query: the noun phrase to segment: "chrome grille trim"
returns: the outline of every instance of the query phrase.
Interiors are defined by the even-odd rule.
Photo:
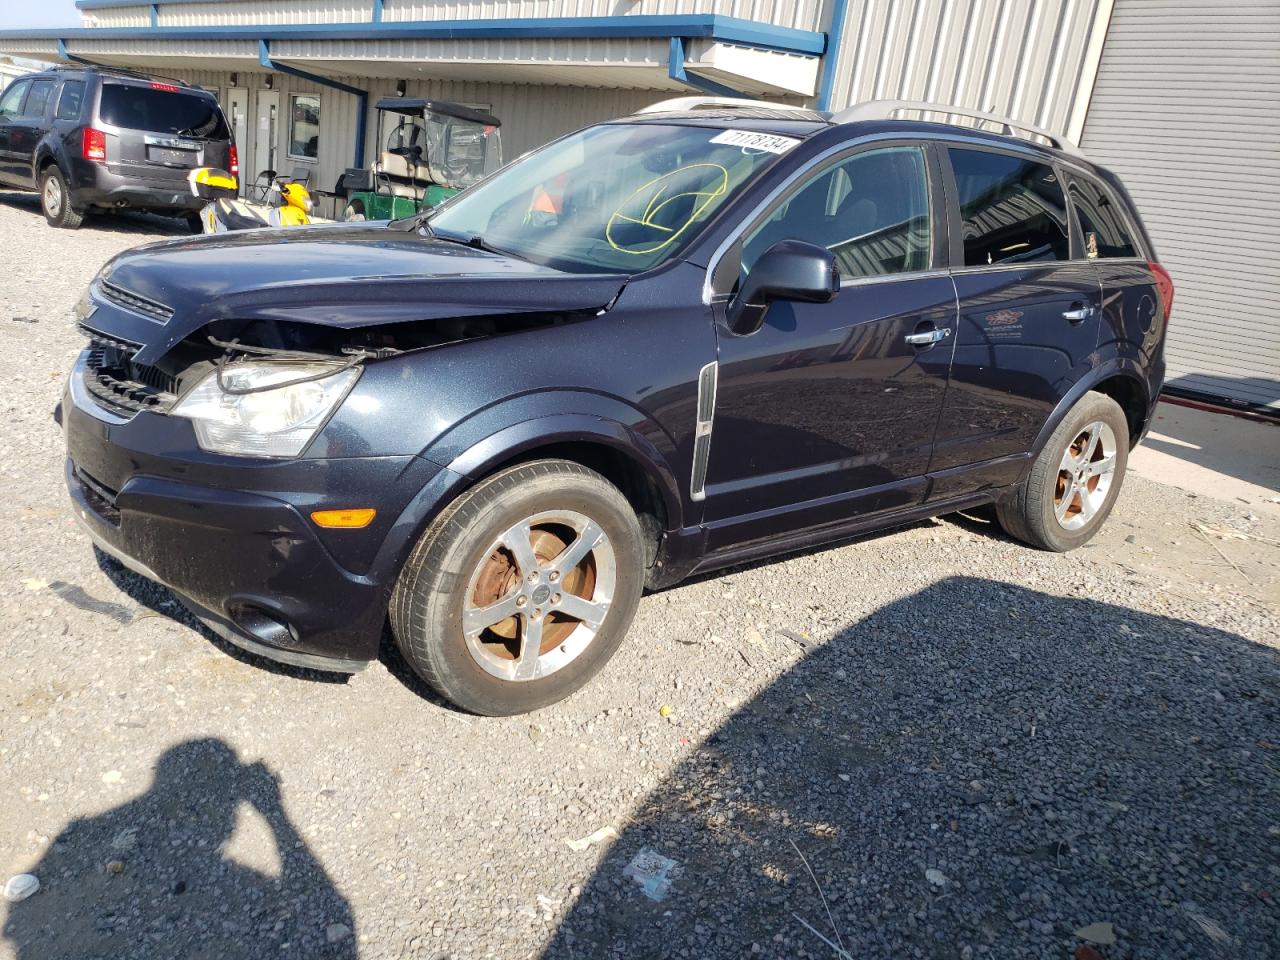
[[[155,322],[163,324],[168,322],[174,314],[173,308],[161,303],[128,291],[121,287],[108,281],[100,281],[100,288],[104,297],[114,304]]]

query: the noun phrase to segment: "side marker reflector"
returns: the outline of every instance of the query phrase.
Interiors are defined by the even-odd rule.
[[[370,524],[376,515],[376,510],[372,508],[358,508],[356,509],[315,511],[311,513],[311,519],[319,526],[324,528],[347,529],[358,529],[366,527]]]

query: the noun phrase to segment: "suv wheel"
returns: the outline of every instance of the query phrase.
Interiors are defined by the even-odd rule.
[[[1121,487],[1129,449],[1129,428],[1124,412],[1116,402],[1103,394],[1090,392],[1081,399],[1058,426],[1035,461],[1028,477],[1017,487],[1013,495],[996,506],[1001,526],[1011,535],[1041,549],[1062,552],[1076,548],[1091,539],[1109,515]]]
[[[70,191],[66,181],[60,170],[55,165],[49,165],[42,171],[40,183],[40,193],[42,210],[50,226],[72,229],[80,228],[85,216],[73,208]]]
[[[645,574],[642,535],[636,516],[621,493],[598,473],[569,461],[545,460],[519,465],[492,476],[458,498],[428,528],[405,565],[392,596],[389,619],[399,648],[414,671],[446,698],[465,710],[484,715],[510,715],[531,711],[563,699],[584,685],[608,661],[623,639],[639,603]]]

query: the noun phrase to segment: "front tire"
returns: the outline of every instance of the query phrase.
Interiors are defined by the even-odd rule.
[[[1129,426],[1123,410],[1111,397],[1092,391],[1075,404],[1045,444],[1026,479],[1019,484],[1011,496],[996,505],[999,520],[1006,533],[1039,548],[1063,553],[1081,546],[1097,533],[1113,508],[1123,480],[1129,449]]]
[[[40,181],[41,207],[48,223],[53,227],[69,229],[77,229],[82,225],[85,215],[73,208],[71,194],[65,178],[56,166],[50,165],[42,171]]]
[[[518,465],[492,476],[460,496],[429,526],[406,563],[391,597],[390,620],[399,649],[413,670],[443,696],[466,711],[494,717],[528,712],[556,702],[578,690],[602,668],[623,640],[642,595],[645,572],[643,538],[637,518],[624,496],[597,472],[567,460],[544,460]]]

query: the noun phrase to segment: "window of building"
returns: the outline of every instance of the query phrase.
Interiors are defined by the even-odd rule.
[[[64,84],[59,100],[57,114],[57,120],[78,120],[85,90],[85,83],[81,81],[68,80]]]
[[[1007,263],[1069,260],[1068,228],[1064,193],[1055,171],[1050,166],[1006,154],[951,148],[949,152],[957,185],[963,229],[964,262],[966,266],[982,266]]]
[[[294,158],[314,160],[318,158],[318,145],[320,129],[320,97],[316,95],[293,95],[290,99],[291,104],[289,134],[289,156]]]
[[[49,102],[56,84],[53,79],[33,81],[30,93],[22,112],[23,117],[40,119],[45,116]]]
[[[1085,256],[1091,259],[1101,258],[1134,257],[1138,255],[1122,211],[1100,185],[1082,179],[1073,179],[1069,191],[1080,228]]]
[[[842,277],[869,277],[927,269],[929,265],[930,235],[928,180],[923,153],[920,147],[894,147],[858,153],[824,168],[793,192],[771,215],[748,235],[743,248],[744,274],[761,254],[782,239],[796,239],[824,246],[835,255]]]
[[[0,116],[17,116],[26,93],[30,86],[30,81],[22,80],[13,82],[0,96]]]

